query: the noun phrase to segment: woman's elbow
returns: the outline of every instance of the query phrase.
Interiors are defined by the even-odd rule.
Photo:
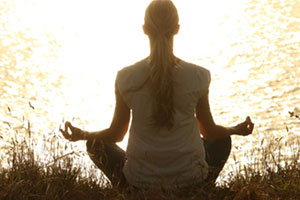
[[[122,129],[117,128],[117,129],[114,128],[110,128],[111,136],[111,140],[114,144],[115,143],[123,141],[123,139],[127,131],[126,131]]]
[[[229,137],[230,137],[231,133],[230,135],[230,130],[227,128],[220,126],[217,125],[208,130],[204,131],[203,138],[206,140],[210,140],[223,139]]]
[[[202,131],[201,134],[204,140],[214,140],[215,139],[214,135],[208,132]]]
[[[201,135],[202,135],[203,139],[207,140],[211,140],[215,139],[215,133],[214,124],[213,124],[209,126],[204,126],[203,124],[199,123],[198,123]]]
[[[220,135],[219,137],[217,126],[213,124],[214,125],[212,125],[207,128],[203,128],[201,129],[201,133],[203,137],[203,139],[208,140],[212,140],[219,139]]]
[[[117,143],[118,142],[122,142],[124,138],[124,135],[120,135],[115,137],[115,142]]]

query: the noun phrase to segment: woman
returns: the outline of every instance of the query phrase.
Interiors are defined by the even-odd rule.
[[[245,136],[251,134],[254,126],[249,117],[243,122],[233,127],[225,127],[215,124],[210,111],[208,96],[210,77],[209,71],[199,66],[184,61],[174,56],[173,51],[173,36],[179,32],[178,16],[176,8],[171,0],[155,0],[150,3],[145,13],[144,33],[149,37],[151,53],[149,57],[119,71],[116,80],[115,90],[116,98],[116,105],[113,119],[110,128],[96,132],[88,132],[72,126],[70,122],[65,122],[65,130],[60,130],[66,139],[72,141],[87,140],[87,150],[92,160],[105,174],[114,186],[123,186],[130,185],[140,188],[156,188],[173,189],[202,184],[209,181],[215,181],[219,173],[222,169],[231,151],[231,135],[238,135]],[[122,140],[128,129],[131,116],[132,120],[126,153],[115,144]]]

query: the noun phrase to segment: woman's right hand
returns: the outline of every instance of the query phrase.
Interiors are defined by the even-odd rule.
[[[254,128],[254,124],[251,120],[249,116],[248,116],[245,121],[239,124],[234,127],[234,133],[235,135],[246,136],[251,134]]]

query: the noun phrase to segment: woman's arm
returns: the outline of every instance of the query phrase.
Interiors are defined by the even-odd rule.
[[[116,101],[116,105],[113,119],[109,128],[100,131],[92,132],[84,131],[78,128],[73,126],[70,122],[66,122],[65,125],[65,130],[60,129],[65,138],[71,141],[86,140],[93,140],[102,141],[106,143],[113,143],[117,142],[122,141],[128,129],[130,118],[130,110],[122,98],[118,89],[117,84],[115,88]],[[71,133],[70,135],[68,131],[70,129]]]
[[[231,135],[240,135],[245,136],[251,134],[253,130],[254,126],[254,125],[251,121],[250,117],[247,117],[245,121],[233,127],[225,127],[215,124],[210,109],[209,103],[208,92],[207,93],[207,94],[202,97],[198,102],[196,108],[196,116],[199,127],[202,135],[204,139],[210,140],[211,139],[219,139],[223,138],[228,137]]]

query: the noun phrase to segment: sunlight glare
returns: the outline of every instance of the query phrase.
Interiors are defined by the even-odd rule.
[[[107,126],[112,116],[114,104],[114,82],[117,71],[145,57],[149,54],[148,38],[143,34],[142,28],[145,10],[150,1],[132,0],[128,1],[118,0],[110,1],[88,0],[16,0],[16,12],[15,20],[11,22],[11,26],[17,26],[25,29],[29,28],[33,34],[50,34],[54,36],[60,46],[56,61],[50,67],[61,72],[68,80],[65,89],[65,95],[68,99],[69,109],[63,110],[64,115],[75,117],[77,113],[88,113],[86,118],[81,120],[86,122],[97,120],[103,122],[103,127]],[[218,0],[207,1],[191,0],[187,1],[173,0],[178,9],[181,29],[175,40],[174,50],[176,55],[181,58],[192,62],[200,58],[215,57],[224,48],[228,45],[220,28],[223,17],[229,14],[241,15],[239,8],[242,2],[235,0],[226,1]],[[99,118],[99,110],[108,114]],[[235,30],[234,23],[229,30],[224,30],[229,32]],[[58,112],[63,108],[57,106]]]

